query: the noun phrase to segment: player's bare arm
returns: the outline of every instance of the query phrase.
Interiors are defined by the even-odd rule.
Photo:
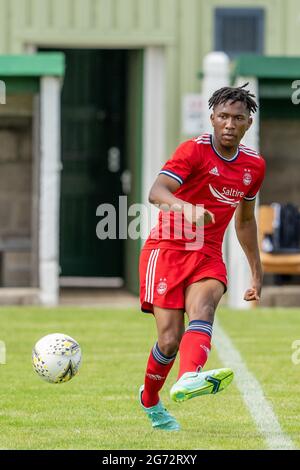
[[[252,275],[252,286],[246,292],[243,299],[247,301],[259,300],[261,291],[263,275],[259,252],[257,233],[257,226],[255,216],[255,201],[249,201],[241,200],[236,211],[235,222],[235,228],[240,245],[245,253],[249,263]]]
[[[170,210],[176,212],[184,212],[184,216],[189,222],[198,226],[203,224],[206,225],[210,223],[215,223],[214,214],[201,206],[196,206],[186,202],[178,198],[173,194],[180,188],[180,184],[174,179],[160,173],[154,182],[149,193],[149,202],[157,206],[162,210]]]

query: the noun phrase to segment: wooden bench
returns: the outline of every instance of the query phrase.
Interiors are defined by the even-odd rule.
[[[262,246],[262,241],[266,234],[273,234],[274,229],[273,228],[274,208],[272,206],[264,205],[259,206],[258,221],[258,226],[260,250],[260,255],[264,273],[283,274],[291,274],[296,275],[300,274],[300,253],[290,254],[276,254],[263,252],[261,248]]]

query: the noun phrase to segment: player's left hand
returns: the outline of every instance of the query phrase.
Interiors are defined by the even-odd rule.
[[[245,291],[244,300],[247,301],[258,301],[260,300],[261,288],[261,283],[253,283],[253,284],[252,288],[247,289],[246,293]]]

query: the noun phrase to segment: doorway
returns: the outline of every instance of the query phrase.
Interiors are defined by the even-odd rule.
[[[102,278],[102,285],[119,286],[124,276],[124,240],[110,238],[99,240],[96,235],[96,226],[100,219],[96,215],[97,207],[102,204],[112,204],[117,210],[119,196],[123,195],[121,180],[125,165],[126,137],[125,133],[127,72],[127,50],[103,50],[65,49],[66,71],[62,92],[62,114],[61,119],[62,141],[62,159],[60,225],[60,261],[62,278]]]

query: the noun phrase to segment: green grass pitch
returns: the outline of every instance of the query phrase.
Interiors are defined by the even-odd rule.
[[[119,310],[67,307],[51,309],[36,307],[1,307],[0,312],[0,340],[5,341],[7,353],[6,364],[0,366],[0,449],[239,449],[265,449],[266,445],[242,399],[234,382],[223,392],[214,396],[199,397],[182,404],[171,403],[168,391],[175,380],[178,366],[176,362],[161,395],[164,404],[179,420],[183,430],[177,433],[154,431],[139,406],[137,397],[149,352],[156,339],[155,325],[153,318],[133,310]],[[282,428],[293,440],[296,446],[300,448],[300,396],[299,392],[300,366],[292,363],[292,342],[300,337],[300,309],[259,309],[243,312],[220,309],[217,314],[222,326],[240,352],[249,369],[260,382],[266,396],[271,403]],[[53,332],[66,333],[78,340],[82,348],[83,358],[80,374],[67,383],[56,385],[46,383],[37,376],[31,365],[31,349],[40,337]],[[207,364],[206,369],[222,366],[214,349]]]

